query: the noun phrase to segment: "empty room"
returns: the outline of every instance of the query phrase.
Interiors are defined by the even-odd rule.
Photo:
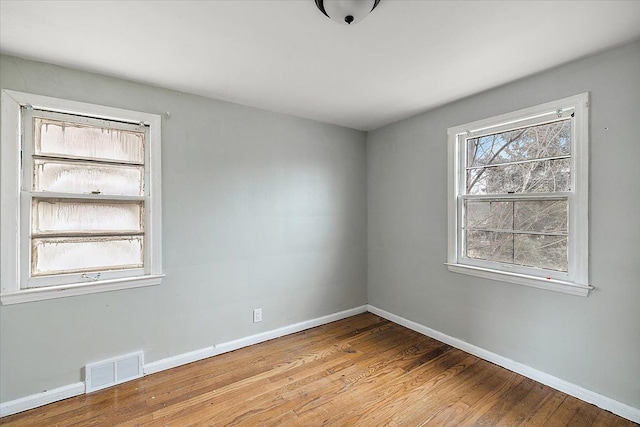
[[[636,426],[640,421],[640,1],[268,0],[33,0],[0,0],[0,426]]]

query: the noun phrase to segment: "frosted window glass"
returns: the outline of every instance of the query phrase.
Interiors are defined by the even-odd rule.
[[[123,237],[49,238],[37,238],[32,240],[32,276],[112,269],[141,268],[143,264],[143,236],[127,236]]]
[[[35,142],[35,155],[55,155],[59,156],[89,158],[116,161],[130,162],[144,164],[144,133],[135,131],[77,124],[77,123],[59,121],[47,119],[34,118]]]
[[[76,162],[69,162],[53,160],[33,159],[34,174],[33,187],[34,191],[63,192],[68,193],[87,194],[92,193],[97,194],[120,195],[143,195],[144,187],[144,166],[126,166]]]
[[[33,233],[49,233],[74,232],[78,233],[89,232],[110,232],[114,231],[125,232],[143,232],[143,202],[128,202],[124,203],[114,202],[95,202],[51,199],[47,200],[37,199],[33,203]]]

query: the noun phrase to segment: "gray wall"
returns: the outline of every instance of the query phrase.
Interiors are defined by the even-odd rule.
[[[368,300],[370,304],[640,409],[640,42],[617,48],[460,101],[369,133],[367,151],[368,189]],[[595,289],[587,298],[507,284],[449,272],[445,266],[447,247],[447,128],[587,91],[591,94],[590,131],[590,280]]]
[[[186,94],[10,57],[0,58],[1,88],[155,113],[171,112],[162,127],[163,205],[163,259],[166,278],[160,286],[0,307],[0,398],[3,402],[82,380],[81,369],[86,363],[141,349],[149,362],[366,304],[366,133]],[[252,324],[252,308],[263,307],[263,323]]]
[[[148,362],[365,304],[373,305],[628,404],[640,408],[640,167],[640,43],[634,43],[495,89],[369,133],[366,146],[364,133],[214,100],[9,57],[0,58],[0,87],[155,113],[172,113],[163,123],[163,243],[166,278],[161,286],[0,307],[0,401],[6,401],[82,380],[80,370],[86,363],[143,348]],[[591,93],[591,171],[590,194],[591,283],[597,288],[587,299],[451,273],[446,270],[446,131],[448,127],[587,91]],[[264,323],[251,323],[251,309],[264,308]]]

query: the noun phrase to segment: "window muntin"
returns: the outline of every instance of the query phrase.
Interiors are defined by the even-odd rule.
[[[589,288],[587,281],[588,238],[587,229],[587,181],[588,154],[587,93],[562,100],[449,129],[450,157],[449,249],[448,268],[453,271],[550,289],[566,290],[570,293],[586,294]]]

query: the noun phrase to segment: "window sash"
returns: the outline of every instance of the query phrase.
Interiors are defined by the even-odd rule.
[[[120,279],[131,277],[138,277],[151,274],[151,239],[148,231],[150,187],[148,183],[150,178],[149,163],[150,158],[149,141],[149,127],[144,125],[56,112],[38,109],[23,108],[21,117],[22,139],[22,147],[20,211],[21,234],[20,243],[20,274],[23,279],[21,285],[23,289],[47,287],[59,285],[77,284]],[[142,202],[143,216],[143,232],[83,233],[87,235],[106,236],[142,235],[143,264],[141,268],[121,268],[117,269],[99,268],[92,268],[76,272],[45,275],[32,274],[33,250],[34,239],[41,237],[33,233],[32,228],[33,202],[36,199],[71,199],[101,202],[116,202],[126,200]],[[35,147],[34,118],[39,118],[78,123],[88,126],[144,132],[144,164],[122,161],[105,161],[100,158],[89,158],[82,156],[36,155]],[[141,195],[119,195],[61,192],[48,192],[34,191],[33,182],[34,177],[33,172],[34,159],[41,158],[92,165],[108,164],[143,168],[142,176],[143,184]],[[74,232],[62,234],[70,238],[76,236]]]
[[[146,138],[145,126],[141,124],[135,125],[100,119],[85,117],[77,115],[69,115],[40,110],[34,112],[32,124],[34,134],[34,155],[52,158],[68,158],[107,162],[119,164],[131,164],[144,165],[145,142]],[[90,147],[75,144],[75,154],[47,150],[44,144],[43,127],[46,132],[52,126],[65,128],[76,129],[88,128],[99,132],[98,141],[91,141],[95,143],[111,145],[111,150],[94,150],[94,156],[85,151]],[[73,147],[75,138],[64,139]],[[119,136],[112,146],[114,133]],[[71,129],[65,132],[74,133]],[[139,142],[142,137],[141,145],[135,141]],[[107,132],[106,138],[103,133]]]
[[[573,193],[564,192],[560,193],[530,193],[495,195],[459,195],[457,198],[457,213],[458,217],[457,222],[458,226],[457,235],[457,259],[459,263],[466,264],[477,267],[498,270],[503,270],[519,274],[543,277],[566,281],[570,279],[570,273],[573,259],[570,224],[572,209],[572,205]],[[480,201],[510,202],[517,201],[542,201],[567,200],[568,230],[564,235],[569,237],[567,243],[568,247],[567,272],[553,270],[495,261],[472,258],[465,256],[466,248],[465,239],[467,231],[464,221],[465,210],[464,203],[465,200]],[[540,232],[540,233],[523,232],[523,234],[534,234],[551,235],[548,233]],[[519,231],[513,230],[499,230],[502,232],[517,233]]]
[[[576,107],[572,105],[556,108],[546,108],[546,103],[537,111],[527,114],[519,115],[520,111],[504,115],[504,120],[492,120],[491,118],[470,124],[469,128],[464,130],[464,135],[469,138],[478,138],[498,133],[506,132],[532,126],[541,125],[563,120],[570,116],[575,115]]]
[[[86,200],[69,198],[46,198],[32,197],[31,237],[56,237],[130,235],[144,235],[144,203],[140,201],[117,201],[101,199]]]
[[[506,232],[522,234],[556,235],[561,236],[568,236],[568,226],[570,210],[569,202],[570,194],[563,195],[553,194],[534,194],[529,197],[507,197],[492,197],[462,196],[459,198],[460,202],[459,208],[462,212],[460,226],[462,230],[485,231]],[[547,231],[523,230],[515,227],[511,228],[481,227],[473,227],[467,226],[466,220],[467,212],[467,202],[493,202],[500,203],[535,202],[537,201],[544,202],[565,201],[567,206],[567,228],[565,232],[557,231]]]
[[[113,236],[40,237],[31,239],[32,251],[35,255],[31,261],[31,273],[32,277],[54,276],[60,274],[88,273],[93,272],[99,273],[117,270],[143,268],[142,262],[144,235],[117,235]],[[67,254],[61,254],[59,250],[62,246],[66,250]],[[88,258],[87,252],[92,252]]]

